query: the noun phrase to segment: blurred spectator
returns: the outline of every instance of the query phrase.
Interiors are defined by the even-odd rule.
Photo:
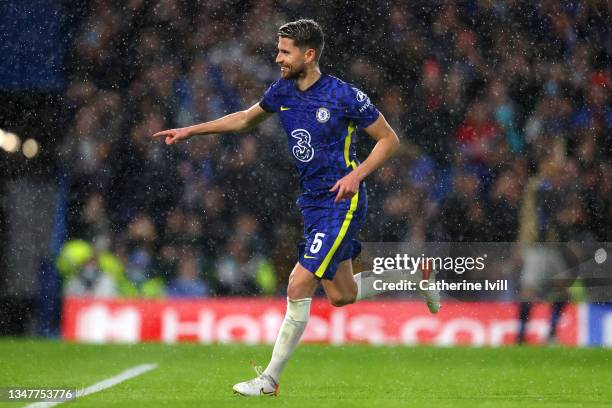
[[[456,132],[457,143],[467,159],[471,162],[476,163],[483,163],[492,150],[491,146],[494,138],[498,137],[499,133],[499,128],[493,121],[489,110],[487,106],[484,102],[475,102],[468,108],[464,122],[460,124]]]
[[[86,240],[92,241],[96,239],[110,239],[111,234],[112,234],[110,222],[106,212],[106,205],[103,195],[97,192],[94,192],[88,197],[82,210],[79,220],[78,235],[82,237]]]
[[[215,268],[217,280],[220,287],[221,293],[230,294],[246,294],[250,293],[271,294],[276,290],[276,279],[273,267],[259,254],[252,256],[249,255],[247,244],[243,237],[234,236],[228,242],[225,251],[225,255],[220,258]]]
[[[522,188],[521,179],[511,170],[507,170],[498,177],[493,186],[490,193],[491,206],[485,218],[489,220],[489,240],[493,242],[515,242],[517,237],[519,213],[520,201]]]
[[[482,208],[477,199],[479,192],[479,181],[477,177],[469,173],[462,171],[457,171],[453,179],[453,193],[445,202],[440,211],[440,232],[443,236],[439,238],[444,241],[455,242],[487,241],[486,236],[485,215]]]
[[[187,249],[181,252],[178,268],[177,277],[170,281],[167,288],[166,293],[168,297],[178,298],[195,297],[204,297],[210,295],[210,289],[206,284],[199,276],[198,260],[192,250]]]
[[[118,280],[119,276],[122,272],[122,265],[118,259],[102,248],[96,248],[84,240],[70,240],[63,245],[56,261],[56,266],[63,280],[63,294],[67,296],[79,296],[112,297],[119,295]]]
[[[64,283],[63,294],[66,296],[82,296],[105,297],[114,297],[118,295],[118,291],[115,283],[109,275],[99,269],[94,261],[89,261]]]

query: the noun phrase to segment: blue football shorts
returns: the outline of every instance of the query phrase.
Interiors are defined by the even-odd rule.
[[[319,279],[333,280],[340,262],[350,259],[354,259],[361,253],[361,244],[357,238],[358,234],[366,219],[367,207],[367,199],[365,189],[362,185],[357,195],[334,204],[335,193],[327,195],[324,200],[308,200],[301,196],[299,202],[304,222],[304,234],[305,242],[298,245],[299,263]]]

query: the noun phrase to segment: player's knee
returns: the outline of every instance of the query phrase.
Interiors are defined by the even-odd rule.
[[[349,292],[332,296],[331,295],[329,299],[331,304],[335,307],[341,307],[355,302],[357,293],[352,291]]]
[[[301,298],[301,296],[300,296],[302,291],[298,288],[290,285],[287,289],[287,297],[291,300],[297,300]]]
[[[287,297],[291,300],[299,300],[305,298],[312,297],[312,291],[305,287],[305,285],[294,284],[290,284],[287,289]]]
[[[337,297],[339,298],[334,298],[330,299],[330,303],[335,307],[341,307],[355,302],[355,298],[343,297]]]

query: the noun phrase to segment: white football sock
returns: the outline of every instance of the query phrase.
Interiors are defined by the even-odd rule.
[[[310,314],[311,298],[292,300],[288,298],[286,314],[276,339],[271,359],[267,367],[264,371],[264,374],[271,376],[278,384],[280,375],[289,359],[296,347],[306,327]]]
[[[375,273],[372,271],[364,271],[355,275],[354,276],[358,289],[356,300],[357,301],[387,292],[384,290],[378,290],[374,288],[374,283],[376,280],[380,280],[385,283],[398,283],[404,280],[414,282],[418,285],[423,275],[419,272],[412,274],[407,270],[386,270],[381,273]]]

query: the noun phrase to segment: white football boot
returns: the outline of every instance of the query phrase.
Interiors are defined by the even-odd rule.
[[[279,387],[272,377],[263,373],[261,367],[252,366],[258,376],[256,378],[243,382],[238,383],[233,386],[234,393],[244,396],[277,396]]]
[[[439,311],[441,306],[440,301],[440,295],[439,290],[435,289],[422,290],[419,284],[419,292],[426,302],[428,308],[431,314],[435,314]],[[436,282],[435,277],[438,271],[430,270],[428,282],[431,284]],[[421,270],[422,275],[422,279],[425,280],[425,272]]]

